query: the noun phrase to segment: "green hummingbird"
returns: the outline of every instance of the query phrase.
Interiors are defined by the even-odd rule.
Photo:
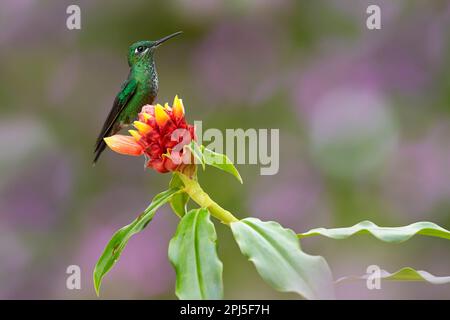
[[[112,107],[97,139],[94,152],[95,155],[93,163],[95,164],[106,146],[103,138],[113,135],[128,125],[136,118],[142,107],[147,104],[153,104],[156,98],[158,91],[158,78],[154,58],[155,49],[164,42],[182,33],[181,31],[167,36],[157,41],[139,41],[130,45],[128,53],[128,62],[130,69],[127,80],[123,83],[120,90],[116,96]]]

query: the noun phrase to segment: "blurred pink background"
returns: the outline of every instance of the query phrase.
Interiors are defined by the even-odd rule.
[[[299,233],[311,228],[348,226],[366,219],[385,226],[397,226],[428,219],[448,229],[450,225],[450,10],[449,1],[366,1],[352,0],[336,1],[260,0],[244,1],[182,0],[160,1],[70,1],[2,0],[0,10],[0,298],[61,299],[95,298],[91,270],[113,232],[134,219],[155,194],[165,188],[171,176],[143,170],[142,160],[105,152],[96,167],[91,166],[94,141],[128,69],[126,55],[128,46],[136,40],[156,39],[182,29],[185,34],[161,47],[156,56],[160,80],[159,102],[171,101],[176,93],[183,98],[189,121],[202,120],[204,128],[280,128],[280,172],[274,176],[261,176],[256,165],[239,165],[244,185],[237,184],[233,178],[211,168],[200,175],[201,182],[217,201],[239,217],[254,216],[266,220],[275,220]],[[104,279],[101,298],[174,299],[175,276],[167,257],[167,245],[174,233],[178,218],[166,207],[158,212],[146,230],[132,238],[118,263]],[[406,265],[442,276],[450,274],[449,244],[443,239],[416,237],[402,245],[384,244],[367,235],[347,240],[305,239],[301,246],[307,253],[324,255],[336,277],[364,274],[368,265],[376,264],[392,272]],[[224,263],[225,298],[232,299],[297,299],[297,295],[276,293],[260,279],[253,267],[240,253],[227,228],[217,223],[219,255]],[[337,285],[338,298],[369,299],[449,299],[450,285],[433,285],[425,283],[382,283],[382,290],[368,290],[363,282],[350,282]],[[74,3],[81,7],[82,30],[66,29],[66,7]],[[382,30],[366,29],[367,5],[378,4],[382,11]],[[66,267],[79,264],[82,275],[82,290],[66,289]]]

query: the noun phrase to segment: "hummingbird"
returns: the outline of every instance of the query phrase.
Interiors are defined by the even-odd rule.
[[[96,141],[94,153],[94,159],[93,164],[95,164],[106,146],[103,138],[113,135],[128,125],[136,118],[142,107],[147,104],[153,104],[156,99],[158,91],[158,77],[155,64],[154,55],[156,48],[166,41],[182,33],[183,32],[179,31],[155,41],[139,41],[134,43],[129,47],[128,54],[128,64],[130,68],[128,77],[122,85],[119,92],[117,94],[112,107]]]

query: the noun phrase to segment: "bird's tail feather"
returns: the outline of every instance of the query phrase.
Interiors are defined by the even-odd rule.
[[[106,143],[104,140],[105,137],[108,137],[113,135],[120,131],[122,128],[122,124],[115,124],[113,127],[105,132],[102,132],[99,136],[96,143],[94,152],[95,156],[94,155],[93,165],[95,165],[99,158],[102,153],[106,147]]]
[[[106,147],[106,142],[105,144],[104,140],[101,140],[97,146],[94,153],[95,153],[94,160],[93,159],[93,164],[94,166],[97,162],[101,154],[104,150]]]

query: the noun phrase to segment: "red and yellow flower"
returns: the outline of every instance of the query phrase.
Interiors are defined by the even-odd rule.
[[[104,139],[109,148],[118,153],[128,155],[136,156],[145,155],[146,159],[146,166],[154,169],[159,172],[164,173],[177,170],[183,165],[192,163],[190,153],[183,147],[196,139],[194,127],[186,122],[184,108],[182,100],[175,96],[172,108],[166,102],[165,106],[159,105],[144,105],[138,116],[138,121],[134,121],[133,125],[138,130],[129,130],[131,136],[127,136],[118,134]]]

